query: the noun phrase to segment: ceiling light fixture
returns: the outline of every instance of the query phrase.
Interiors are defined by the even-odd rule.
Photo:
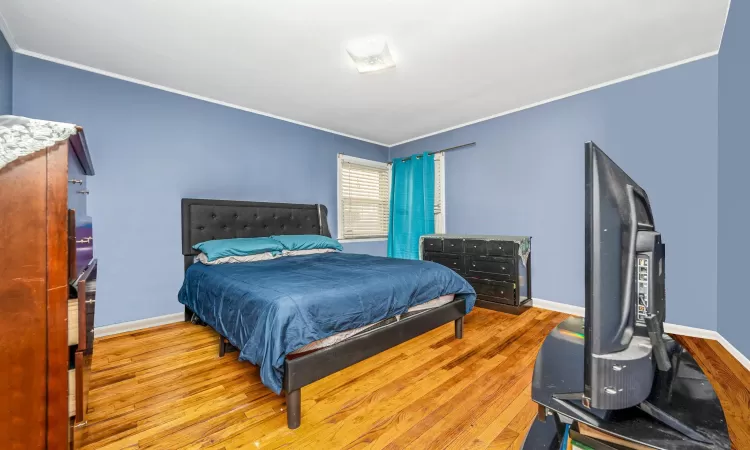
[[[360,73],[367,73],[379,71],[393,67],[395,67],[395,63],[389,49],[385,38],[375,37],[361,39],[352,41],[347,45],[346,49]]]

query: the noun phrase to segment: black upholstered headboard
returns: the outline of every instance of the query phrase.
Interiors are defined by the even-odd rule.
[[[238,238],[265,237],[276,235],[316,234],[331,237],[327,221],[327,207],[319,204],[300,204],[253,202],[206,199],[182,199],[182,252],[185,258],[185,268],[189,267],[198,253],[192,246],[208,240]]]

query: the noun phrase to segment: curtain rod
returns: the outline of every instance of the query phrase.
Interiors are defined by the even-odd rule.
[[[427,154],[432,155],[439,153],[443,153],[449,151],[455,150],[471,146],[476,145],[476,142],[471,142],[469,143],[468,143],[452,147],[436,151],[430,152]],[[404,158],[406,159],[402,159],[402,162],[408,161],[410,159],[408,158]],[[421,155],[416,155],[417,158],[421,157]],[[392,164],[392,162],[388,162],[387,164]]]

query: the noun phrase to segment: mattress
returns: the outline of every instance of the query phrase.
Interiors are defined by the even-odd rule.
[[[290,355],[295,355],[303,353],[307,353],[334,345],[359,334],[399,320],[403,315],[397,315],[397,316],[380,321],[376,323],[338,333],[333,335],[310,343],[290,353]],[[409,308],[403,316],[408,316],[412,313],[427,311],[444,305],[454,300],[454,294],[449,294]]]
[[[282,391],[286,356],[308,344],[348,330],[356,329],[407,314],[408,309],[445,295],[454,294],[464,300],[466,314],[473,308],[476,297],[475,291],[466,280],[447,267],[431,262],[336,252],[279,258],[251,263],[210,265],[192,264],[187,270],[177,299],[241,351],[238,359],[259,365],[262,382],[278,394]]]

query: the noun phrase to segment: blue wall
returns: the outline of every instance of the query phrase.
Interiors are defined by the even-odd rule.
[[[446,154],[447,231],[451,233],[508,233],[533,235],[535,297],[583,306],[583,142],[593,139],[650,193],[659,227],[668,245],[668,322],[717,330],[747,354],[750,350],[742,331],[748,311],[740,284],[743,257],[750,249],[750,241],[741,239],[749,215],[741,193],[750,191],[743,171],[750,159],[739,113],[750,100],[742,79],[750,75],[746,61],[741,60],[739,7],[733,6],[720,55],[392,148],[391,158],[476,141],[478,146]],[[182,196],[327,204],[333,233],[336,227],[336,152],[385,161],[388,151],[379,146],[12,53],[3,40],[0,45],[0,109],[13,98],[14,114],[78,123],[86,127],[97,174],[91,181],[90,210],[95,219],[96,250],[101,262],[97,326],[181,311],[174,297],[182,278],[178,201]],[[346,251],[385,255],[384,242],[346,244]],[[275,172],[267,168],[280,163],[286,167]],[[10,69],[15,81],[10,95]]]
[[[386,148],[341,136],[115,79],[22,55],[14,54],[14,114],[79,124],[85,127],[96,174],[90,181],[90,214],[94,220],[95,250],[100,262],[96,325],[98,326],[174,313],[183,310],[175,298],[183,277],[180,235],[180,198],[197,197],[278,202],[321,203],[328,206],[331,230],[336,233],[336,175],[337,153],[384,161],[388,158]],[[347,244],[347,251],[378,252],[378,243]]]
[[[748,263],[750,256],[750,205],[747,198],[750,193],[750,135],[748,131],[750,122],[750,7],[748,1],[732,1],[719,55],[719,124],[718,215],[719,219],[718,250],[718,325],[720,334],[746,355],[750,357],[750,335],[748,324],[750,316],[750,294],[746,282]]]
[[[0,115],[11,114],[12,110],[12,95],[13,73],[12,67],[13,61],[13,53],[4,37],[0,32]]]
[[[584,302],[584,143],[592,139],[648,192],[653,206],[657,228],[662,232],[667,245],[667,320],[672,323],[716,330],[717,325],[716,306],[717,164],[717,104],[718,62],[716,56],[687,64],[391,148],[391,158],[477,141],[477,146],[446,153],[446,228],[449,233],[525,234],[532,235],[534,297],[581,306]]]

